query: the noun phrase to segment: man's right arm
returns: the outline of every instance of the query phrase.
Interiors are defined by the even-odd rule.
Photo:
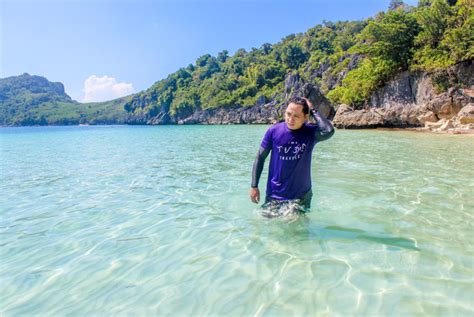
[[[268,155],[270,151],[270,149],[266,149],[262,147],[261,146],[254,161],[252,172],[251,191],[250,195],[253,202],[258,203],[260,199],[260,194],[258,189],[258,185],[261,174],[263,170],[265,160]]]

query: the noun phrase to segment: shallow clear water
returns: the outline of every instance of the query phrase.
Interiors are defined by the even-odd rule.
[[[318,145],[313,156],[313,206],[309,214],[294,221],[263,218],[248,197],[251,168],[256,151],[267,126],[169,126],[147,127],[108,126],[90,127],[0,128],[1,155],[0,214],[0,313],[6,316],[27,315],[142,315],[169,314],[181,316],[227,315],[232,316],[347,315],[474,315],[474,255],[473,216],[474,206],[473,137],[382,131],[338,131],[332,139]],[[260,187],[263,193],[266,175],[264,171]]]

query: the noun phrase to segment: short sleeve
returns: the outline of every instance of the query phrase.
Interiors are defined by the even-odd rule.
[[[261,147],[268,150],[272,149],[273,143],[273,126],[267,130],[261,143]]]

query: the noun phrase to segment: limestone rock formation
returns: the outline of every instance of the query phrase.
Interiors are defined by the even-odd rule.
[[[474,100],[474,81],[472,76],[474,68],[471,60],[451,67],[443,74],[414,73],[406,72],[401,74],[374,93],[361,109],[353,109],[346,105],[339,105],[334,122],[335,126],[341,128],[373,128],[382,127],[405,128],[417,128],[421,130],[439,132],[462,133],[473,132],[472,127],[474,123],[474,111],[472,107]],[[443,92],[438,92],[438,88],[440,77],[443,85],[449,85],[449,89]]]

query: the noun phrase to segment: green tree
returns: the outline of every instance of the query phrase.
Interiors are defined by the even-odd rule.
[[[414,55],[414,62],[411,68],[413,69],[428,70],[443,69],[459,61],[472,58],[473,26],[473,17],[472,0],[463,0],[452,6],[445,0],[433,0],[429,6],[424,6],[419,8],[416,13],[417,20],[421,26],[421,31],[415,39],[415,45],[416,51]]]
[[[241,58],[245,57],[247,53],[245,49],[243,48],[239,48],[241,49],[238,49],[234,55],[234,57],[241,57]]]
[[[272,45],[269,43],[265,43],[261,46],[260,50],[264,53],[262,54],[267,55],[272,51]]]
[[[443,38],[444,33],[448,26],[448,22],[449,18],[452,14],[449,6],[445,0],[434,0],[430,6],[424,7],[417,11],[416,18],[421,26],[421,30],[416,39],[416,44],[422,46],[437,47]]]
[[[401,7],[403,8],[405,4],[402,0],[391,0],[389,6],[389,8],[388,9],[393,11],[394,10],[395,10]]]
[[[474,58],[474,6],[472,0],[459,0],[454,8],[455,12],[449,22],[452,26],[445,31],[444,36],[440,44],[448,49],[449,55],[454,62],[462,61],[472,59]]]
[[[208,62],[212,59],[212,56],[210,54],[206,54],[201,56],[196,60],[196,66],[202,67],[206,66]]]
[[[332,102],[337,104],[342,103],[357,106],[363,103],[370,95],[374,91],[390,78],[394,67],[393,62],[382,58],[374,58],[372,59],[366,58],[359,67],[350,72],[342,82],[342,85],[329,92],[328,97]]]
[[[360,46],[361,52],[366,54],[370,57],[382,58],[389,61],[394,65],[403,69],[407,69],[411,59],[414,40],[419,31],[419,26],[414,16],[399,9],[397,10],[388,12],[379,16],[378,19],[373,20],[365,27],[360,36],[362,43]]]
[[[226,60],[227,60],[229,56],[228,57],[228,52],[227,50],[223,50],[223,51],[218,53],[217,60],[222,63],[226,62]]]
[[[303,51],[303,50],[299,45],[295,43],[292,43],[284,47],[282,55],[282,59],[283,61],[289,68],[294,69],[298,69],[298,67],[307,61],[310,55]]]
[[[431,4],[432,0],[419,0],[418,3],[418,7],[429,7]]]

